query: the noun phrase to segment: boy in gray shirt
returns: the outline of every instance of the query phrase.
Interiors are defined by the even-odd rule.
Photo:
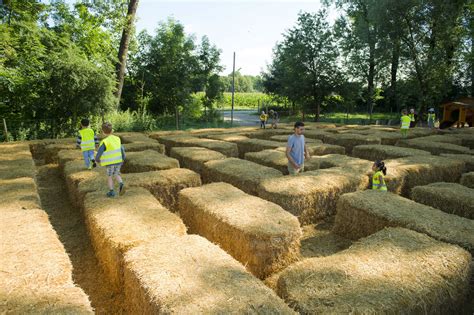
[[[309,152],[305,143],[304,132],[304,122],[296,122],[294,126],[294,134],[289,137],[286,151],[286,155],[288,160],[288,170],[290,175],[295,175],[299,173],[304,171],[304,160],[310,158]]]

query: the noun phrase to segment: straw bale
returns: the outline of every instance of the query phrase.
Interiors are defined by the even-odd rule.
[[[471,148],[469,149],[474,149],[474,134],[454,133],[449,135],[453,135],[451,136],[461,139],[461,145],[464,146]]]
[[[262,129],[255,131],[244,134],[246,135],[250,138],[252,138],[264,140],[269,140],[271,137],[281,135],[285,135],[287,136],[292,133],[292,132],[286,129]]]
[[[304,134],[305,138],[309,139],[313,139],[320,140],[322,141],[325,136],[329,135],[329,133],[325,130],[313,129],[315,130],[305,130]]]
[[[270,137],[270,140],[275,141],[282,142],[284,143],[288,141],[289,136],[291,136],[291,134],[287,135],[282,135],[274,136]],[[316,144],[321,145],[323,144],[322,140],[305,137],[305,143],[308,144]]]
[[[143,188],[137,187],[131,187],[123,197],[113,199],[105,198],[102,192],[95,192],[87,194],[84,203],[85,218],[89,233],[96,255],[112,285],[115,290],[121,290],[123,285],[123,257],[126,251],[141,244],[152,241],[163,236],[172,235],[182,236],[186,234],[186,228],[181,219],[162,206],[153,196],[150,192]]]
[[[165,152],[165,145],[161,144],[156,141],[144,141],[142,142],[136,142],[125,144],[124,145],[125,150],[128,154],[128,152],[133,152],[149,150],[153,150],[164,154]]]
[[[58,162],[58,152],[62,150],[76,150],[76,146],[75,142],[71,143],[61,143],[49,144],[45,146],[44,157],[45,163],[48,164],[57,164]]]
[[[332,129],[337,128],[336,124],[332,123],[316,122],[305,122],[305,127],[311,130],[316,129]],[[292,126],[293,128],[293,125]]]
[[[49,221],[46,213],[41,210],[32,209],[24,211],[0,211],[0,227],[1,235],[0,239],[1,257],[0,295],[2,300],[0,312],[11,314],[59,314],[63,313],[76,314],[93,314],[92,308],[86,294],[79,288],[75,286],[72,280],[72,266],[70,260]]]
[[[82,200],[79,196],[77,192],[79,188],[79,184],[84,181],[93,179],[100,178],[104,170],[101,168],[96,168],[92,170],[87,170],[84,165],[84,162],[80,160],[73,160],[65,163],[62,174],[65,180],[71,202],[74,205],[78,208],[81,208]],[[101,178],[101,183],[105,186],[105,178]]]
[[[30,152],[30,148],[28,144],[24,142],[13,142],[11,143],[0,143],[0,155],[11,155],[22,154]]]
[[[176,168],[167,170],[139,173],[122,174],[122,178],[128,187],[141,187],[146,189],[151,192],[156,199],[164,206],[173,212],[177,211],[178,193],[183,188],[201,186],[201,180],[199,174],[187,169]],[[81,207],[87,193],[98,191],[105,195],[107,191],[105,176],[96,176],[80,182],[73,194],[74,196],[73,200],[78,200],[77,205]]]
[[[129,144],[137,142],[148,142],[152,143],[157,142],[154,140],[149,138],[146,134],[137,132],[121,132],[119,133],[115,133],[115,135],[120,137],[121,141],[125,144]]]
[[[433,135],[422,137],[417,138],[417,140],[419,140],[429,142],[436,142],[447,143],[462,146],[462,139],[455,137],[451,135],[446,134],[444,135]]]
[[[40,200],[37,191],[37,187],[34,180],[30,177],[22,177],[24,178],[8,179],[0,179],[0,193],[1,199],[0,208],[0,212],[8,210],[20,210],[37,209],[41,208],[40,204]]]
[[[340,197],[337,206],[337,212],[333,231],[342,236],[355,240],[372,234],[386,227],[402,227],[426,234],[438,240],[453,244],[459,245],[474,255],[474,220],[463,218],[413,201],[394,194],[371,190],[366,190],[347,194]]]
[[[181,135],[185,134],[185,132],[181,130],[174,130],[172,131],[165,131],[151,132],[147,134],[149,138],[156,140],[160,139],[162,137],[166,136]]]
[[[432,130],[428,128],[421,127],[417,127],[415,128],[410,128],[408,133],[408,137],[410,138],[414,138],[428,136],[433,135],[437,132],[434,130]]]
[[[17,178],[28,177],[35,178],[36,170],[33,159],[30,152],[24,152],[22,153],[8,154],[4,154],[0,155],[0,179],[12,179]]]
[[[459,160],[463,161],[465,164],[465,172],[470,172],[474,171],[474,155],[464,154],[449,154],[443,153],[439,156],[452,159]]]
[[[443,157],[430,155],[425,155],[421,156],[411,156],[384,161],[388,171],[385,179],[389,191],[398,194],[408,197],[412,188],[416,186],[421,186],[436,182],[458,182],[465,167],[463,161],[451,159]]]
[[[411,198],[415,201],[441,210],[445,212],[455,214],[470,219],[474,219],[474,190],[456,183],[447,183],[441,182],[427,185],[414,187],[411,192]]]
[[[237,143],[241,141],[249,139],[249,138],[245,136],[240,134],[233,133],[231,134],[222,134],[212,135],[208,135],[207,138],[217,140],[225,141],[230,142]]]
[[[365,135],[355,134],[341,134],[337,135],[328,135],[323,138],[323,142],[328,144],[332,144],[339,145],[345,147],[347,154],[351,154],[354,147],[358,145],[377,144],[381,144],[381,139],[377,137]]]
[[[468,292],[471,257],[467,252],[456,246],[437,241],[423,234],[400,228],[387,228],[358,242],[346,250],[328,257],[306,259],[289,267],[279,277],[276,292],[301,314],[452,314],[458,311]]]
[[[121,171],[124,173],[136,173],[152,171],[169,169],[176,168],[180,167],[178,160],[172,158],[153,150],[146,150],[144,151],[127,153],[126,161],[123,164]]]
[[[297,218],[284,210],[280,206],[259,198],[249,195],[227,183],[213,183],[201,187],[184,189],[179,194],[179,211],[181,217],[188,228],[190,234],[198,234],[217,244],[236,259],[246,266],[249,271],[259,278],[264,278],[275,272],[279,271],[298,259],[300,246],[301,230]]]
[[[199,174],[201,174],[204,163],[213,160],[222,160],[226,158],[226,156],[219,152],[200,147],[176,147],[171,149],[170,156],[177,159],[181,167],[190,169],[194,171]]]
[[[462,146],[456,145],[454,144],[420,140],[422,138],[415,138],[417,139],[401,140],[396,143],[396,146],[412,148],[428,151],[435,155],[439,155],[442,153],[465,154],[469,154],[469,148]]]
[[[467,187],[474,188],[474,172],[468,172],[470,173],[463,174],[460,181],[461,185],[463,185]]]
[[[188,131],[190,134],[197,135],[213,133],[220,133],[229,132],[229,128],[203,128],[201,129],[192,129]]]
[[[128,251],[125,256],[125,296],[128,306],[128,313],[135,314],[249,314],[253,313],[266,314],[295,314],[274,292],[253,276],[239,263],[216,245],[197,235],[189,235],[181,237],[167,237],[155,242],[142,245]]]
[[[387,145],[358,145],[353,148],[352,155],[355,157],[372,161],[390,159],[403,157],[410,156],[416,156],[431,155],[431,152],[416,149],[408,148],[403,148],[395,146]]]
[[[327,154],[329,155],[317,156],[313,156],[312,159],[318,160],[320,164],[320,168],[323,169],[331,168],[335,167],[339,167],[354,171],[359,174],[366,174],[370,172],[374,161],[368,161],[368,160],[351,157],[345,155],[335,154]]]
[[[245,154],[249,152],[256,152],[269,149],[275,149],[279,147],[286,147],[287,143],[285,142],[280,142],[268,140],[254,139],[247,139],[249,140],[244,140],[237,142],[238,149],[239,155],[240,158],[244,158]]]
[[[315,222],[319,219],[328,217],[335,213],[336,203],[340,195],[345,193],[367,188],[368,184],[368,177],[364,174],[357,174],[341,168],[333,168],[331,169],[306,172],[299,176],[273,178],[262,181],[257,188],[257,196],[275,203],[279,205],[289,212],[297,216],[302,225]]]
[[[58,159],[58,163],[60,170],[63,170],[67,162],[78,160],[83,160],[83,156],[81,151],[79,150],[70,150],[66,149],[68,150],[63,150],[59,151],[57,155]]]
[[[229,157],[237,157],[238,153],[238,149],[236,144],[224,141],[209,139],[195,137],[182,135],[176,136],[167,136],[159,138],[160,143],[164,144],[166,148],[166,153],[169,155],[172,147],[203,147],[212,150],[217,151]]]
[[[245,159],[259,164],[277,169],[285,175],[289,175],[288,168],[288,160],[284,151],[274,150],[265,150],[258,152],[250,152],[245,154]],[[319,160],[315,159],[306,159],[304,163],[305,167],[305,171],[311,171],[319,169]]]
[[[46,150],[46,146],[50,144],[73,144],[77,143],[75,138],[64,138],[62,139],[50,139],[36,140],[28,141],[31,153],[32,153],[35,159],[40,159],[40,160],[45,158]]]
[[[210,161],[205,163],[203,168],[202,177],[204,183],[219,182],[226,182],[250,194],[255,195],[258,184],[262,181],[270,178],[281,177],[283,174],[279,171],[273,168],[261,165],[250,161],[233,158],[226,158],[228,159]]]

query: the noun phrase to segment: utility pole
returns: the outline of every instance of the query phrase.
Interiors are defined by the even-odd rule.
[[[232,93],[231,110],[231,126],[233,126],[234,107],[234,101],[235,83],[235,59],[236,55],[234,51],[233,56],[233,64],[232,81]]]

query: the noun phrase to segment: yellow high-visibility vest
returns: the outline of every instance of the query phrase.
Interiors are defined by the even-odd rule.
[[[79,130],[79,132],[81,136],[81,141],[80,148],[81,146],[81,151],[87,151],[94,150],[95,148],[95,141],[94,137],[95,137],[94,131],[90,128],[86,128]]]
[[[267,121],[267,117],[269,117],[265,114],[261,114],[260,116],[260,120],[263,121]]]
[[[378,171],[373,175],[372,180],[372,189],[375,190],[387,191],[387,187],[385,181],[380,180],[384,178],[382,171]]]
[[[100,146],[105,143],[106,149],[100,158],[101,165],[104,166],[121,163],[123,162],[121,148],[121,141],[119,137],[113,135],[109,135],[101,141]]]
[[[409,129],[411,120],[409,116],[405,115],[404,114],[401,118],[401,129]]]
[[[411,122],[415,122],[415,115],[411,113],[408,115],[411,121]]]
[[[436,117],[435,113],[428,113],[428,121],[432,120],[433,121],[434,121]]]

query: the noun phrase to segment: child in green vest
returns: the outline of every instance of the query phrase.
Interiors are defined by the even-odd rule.
[[[120,138],[112,134],[112,124],[106,122],[102,126],[102,130],[105,137],[100,143],[96,157],[96,161],[102,165],[100,166],[106,166],[106,170],[108,178],[108,184],[109,192],[107,193],[107,197],[115,197],[113,177],[116,179],[119,185],[119,195],[123,195],[125,188],[120,171],[122,165],[125,160],[125,151]]]
[[[407,110],[405,109],[402,110],[401,123],[401,128],[400,126],[401,133],[403,138],[407,138],[408,134],[408,131],[410,127],[411,119],[407,114]]]
[[[81,149],[83,156],[86,168],[91,169],[97,165],[94,159],[94,154],[95,148],[98,143],[98,139],[94,132],[89,126],[89,120],[85,118],[81,120],[81,128],[79,131],[76,142],[76,146]]]
[[[387,186],[384,178],[385,174],[386,176],[387,170],[383,161],[379,160],[375,161],[372,167],[372,169],[374,172],[374,174],[372,178],[372,189],[374,190],[387,191]]]

